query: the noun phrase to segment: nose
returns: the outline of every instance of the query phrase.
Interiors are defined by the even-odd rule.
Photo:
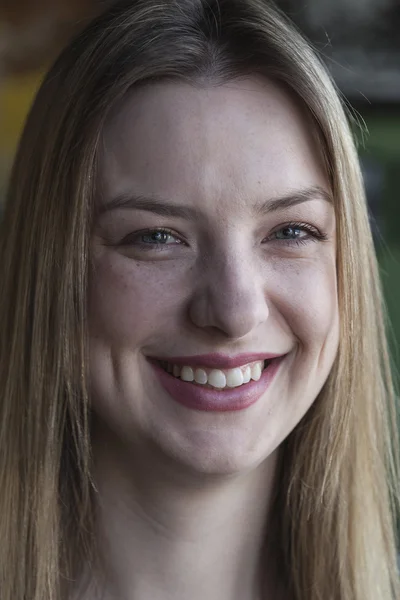
[[[260,271],[252,260],[237,252],[217,259],[209,258],[200,275],[197,288],[190,302],[189,313],[191,321],[198,327],[214,332],[218,330],[226,337],[237,339],[244,337],[265,321],[269,314],[264,284]]]

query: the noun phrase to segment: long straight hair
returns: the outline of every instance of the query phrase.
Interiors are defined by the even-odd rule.
[[[278,533],[275,551],[292,600],[392,600],[400,597],[396,560],[395,518],[398,510],[398,453],[395,405],[390,374],[380,284],[357,155],[348,120],[337,91],[319,58],[288,19],[267,0],[132,0],[116,3],[79,34],[60,56],[42,84],[27,121],[12,172],[0,237],[0,324],[0,366],[1,413],[0,426],[0,587],[2,600],[59,600],[68,597],[68,584],[81,560],[88,564],[94,547],[88,377],[87,282],[90,265],[89,244],[95,193],[97,158],[104,124],[111,110],[134,86],[165,79],[214,86],[244,75],[260,74],[284,85],[311,114],[333,191],[337,224],[337,274],[341,333],[337,357],[324,388],[301,422],[282,445],[278,500],[272,516]]]

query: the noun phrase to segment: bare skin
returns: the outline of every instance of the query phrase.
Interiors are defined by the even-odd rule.
[[[263,530],[267,514],[267,499],[271,489],[272,459],[259,467],[257,477],[252,471],[240,478],[226,477],[223,485],[220,479],[213,481],[208,478],[177,478],[172,465],[158,457],[152,462],[159,469],[149,477],[147,463],[137,464],[133,457],[127,466],[124,448],[117,457],[98,448],[98,459],[101,464],[101,481],[106,483],[99,490],[101,501],[101,513],[108,521],[101,520],[101,539],[103,576],[98,577],[96,593],[89,598],[162,600],[180,598],[217,598],[218,594],[230,600],[259,600],[259,585],[257,563],[263,540]],[[135,474],[129,481],[126,472],[135,469]]]
[[[335,218],[332,204],[327,199],[329,188],[311,132],[310,122],[289,95],[270,82],[251,77],[216,87],[197,88],[181,83],[159,83],[134,92],[114,114],[105,129],[99,184],[99,205],[106,208],[120,193],[155,198],[196,211],[196,217],[173,216],[129,206],[103,210],[93,228],[92,249],[93,264],[89,294],[91,392],[94,415],[93,447],[98,498],[98,542],[100,567],[91,572],[89,586],[78,597],[93,600],[278,600],[280,584],[264,564],[265,589],[261,592],[259,562],[271,498],[279,448],[315,400],[332,367],[338,345],[338,318],[335,258]],[[187,356],[217,352],[231,356],[252,351],[285,355],[273,381],[256,403],[244,410],[221,412],[197,411],[177,403],[162,386],[149,360],[153,357]],[[278,198],[313,189],[305,202],[276,202]],[[256,210],[261,201],[265,211]]]

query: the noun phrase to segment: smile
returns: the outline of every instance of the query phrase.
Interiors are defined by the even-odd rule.
[[[215,412],[238,411],[245,409],[256,403],[265,393],[276,377],[287,354],[260,360],[260,356],[248,355],[241,360],[235,359],[228,360],[215,358],[204,360],[204,356],[196,360],[180,358],[170,362],[163,359],[148,359],[159,383],[171,400],[188,408],[200,411]]]
[[[204,367],[198,367],[187,365],[182,366],[164,361],[160,361],[160,366],[167,372],[183,381],[214,388],[221,390],[227,388],[233,388],[240,387],[252,381],[258,381],[261,377],[263,370],[270,364],[270,360],[261,361],[259,360],[239,367],[224,369],[212,369]]]

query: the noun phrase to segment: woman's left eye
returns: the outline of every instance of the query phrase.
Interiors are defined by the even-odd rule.
[[[280,228],[275,230],[265,241],[275,240],[285,242],[289,244],[304,244],[310,241],[326,240],[327,236],[314,227],[306,223],[289,223]]]

